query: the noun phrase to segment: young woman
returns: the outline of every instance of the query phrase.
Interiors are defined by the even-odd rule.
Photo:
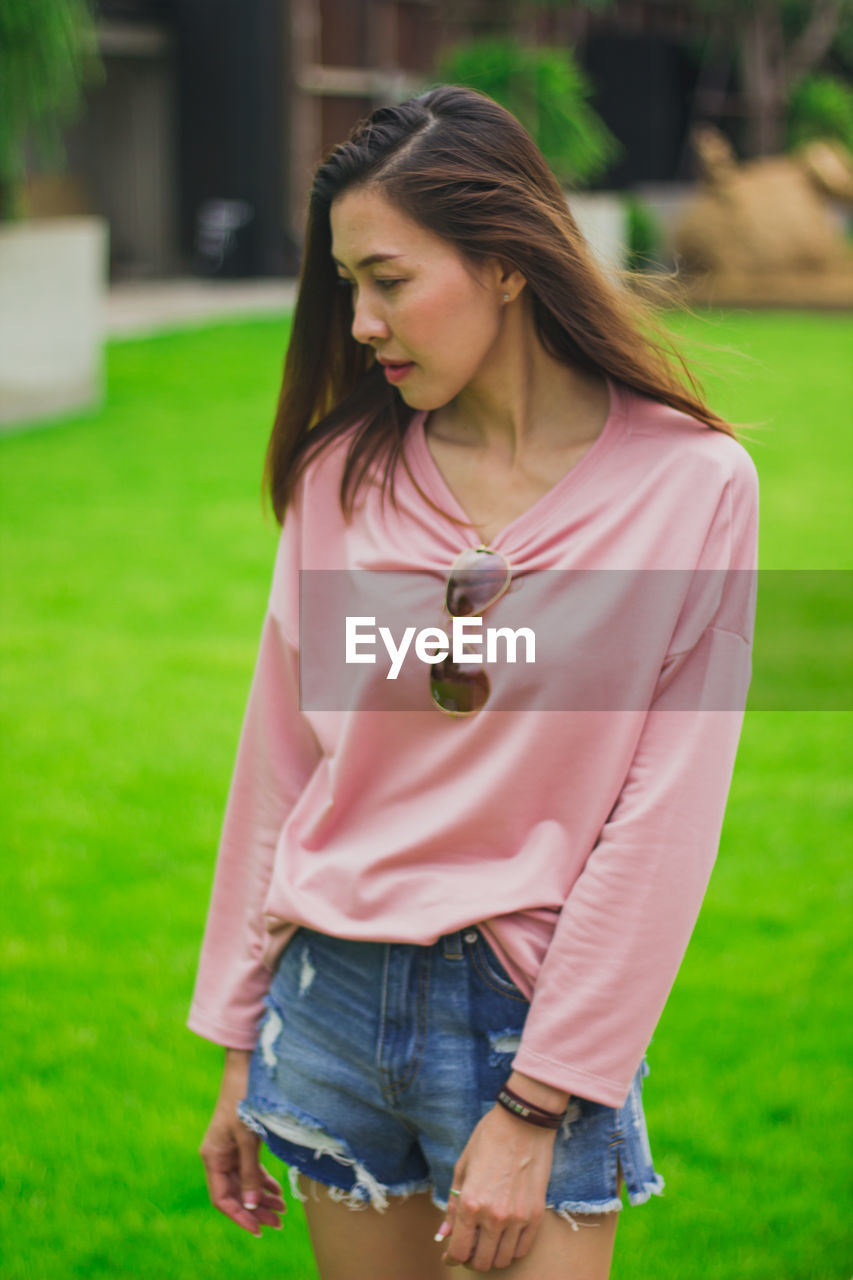
[[[624,1186],[632,1205],[664,1188],[652,1164],[641,1099],[646,1050],[691,934],[715,857],[749,683],[757,511],[756,469],[731,430],[676,373],[669,349],[638,300],[597,267],[541,154],[515,119],[485,95],[446,85],[366,118],[315,172],[299,293],[265,478],[282,532],[225,818],[189,1028],[227,1049],[222,1090],[201,1148],[212,1203],[250,1232],[280,1224],[281,1187],[258,1162],[260,1140],[285,1161],[305,1211],[322,1280],[437,1280],[451,1264],[470,1274],[499,1270],[514,1280],[605,1280]],[[452,647],[457,623],[471,644],[488,622],[519,650]]]

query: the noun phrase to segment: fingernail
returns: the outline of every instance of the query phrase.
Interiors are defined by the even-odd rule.
[[[243,1207],[249,1210],[253,1210],[258,1207],[258,1203],[257,1199],[248,1194],[243,1201]]]
[[[445,1221],[441,1225],[438,1231],[434,1237],[435,1242],[440,1242],[449,1234],[450,1230],[449,1224]]]

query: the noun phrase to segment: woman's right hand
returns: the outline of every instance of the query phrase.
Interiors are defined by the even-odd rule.
[[[260,1137],[242,1123],[237,1114],[237,1104],[245,1096],[251,1055],[248,1051],[228,1049],[220,1094],[199,1151],[203,1162],[211,1203],[233,1221],[256,1236],[261,1236],[261,1224],[281,1229],[279,1215],[287,1211],[280,1185],[259,1161]]]

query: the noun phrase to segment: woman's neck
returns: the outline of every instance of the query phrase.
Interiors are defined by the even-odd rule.
[[[445,441],[491,453],[512,464],[519,455],[552,451],[581,444],[598,435],[608,415],[608,392],[605,376],[561,363],[546,352],[539,339],[529,307],[520,304],[508,310],[498,338],[475,378],[451,402],[429,413],[428,433]]]

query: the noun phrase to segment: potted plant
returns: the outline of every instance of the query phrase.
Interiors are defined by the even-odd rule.
[[[44,218],[29,217],[27,189],[29,147],[45,163],[54,165],[63,158],[62,128],[79,107],[82,85],[103,74],[97,48],[94,19],[88,0],[0,0],[0,424],[26,421],[95,404],[102,396],[101,339],[101,302],[107,274],[107,225],[102,218],[83,216]]]
[[[592,87],[569,49],[525,44],[517,40],[496,36],[472,40],[446,49],[439,57],[435,72],[440,81],[478,88],[512,112],[531,135],[563,187],[579,227],[604,262],[620,269],[626,265],[627,242],[626,214],[621,197],[607,192],[584,193],[578,189],[606,172],[623,148],[590,104]]]

